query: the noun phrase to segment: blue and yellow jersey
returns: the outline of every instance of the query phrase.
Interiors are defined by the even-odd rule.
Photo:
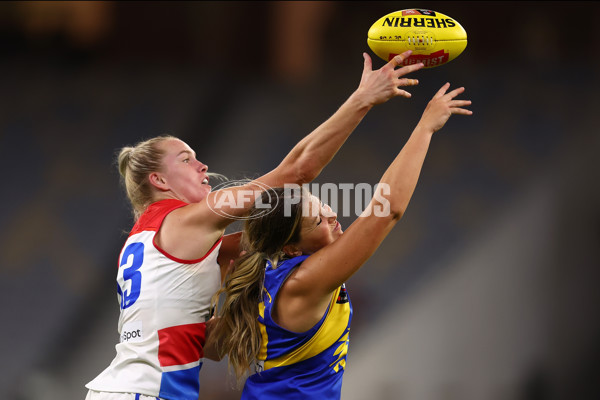
[[[259,306],[259,322],[262,338],[261,348],[258,357],[259,363],[258,372],[250,376],[246,381],[241,399],[259,399],[263,400],[276,399],[339,399],[341,395],[342,378],[345,367],[349,340],[349,331],[352,314],[352,307],[344,285],[340,286],[333,294],[329,306],[320,321],[311,329],[302,333],[291,332],[283,328],[272,320],[271,311],[280,288],[293,270],[309,256],[300,256],[280,262],[275,270],[268,261],[265,276],[265,288],[262,301]]]

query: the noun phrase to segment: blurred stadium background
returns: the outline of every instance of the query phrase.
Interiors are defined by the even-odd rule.
[[[0,168],[5,174],[0,212],[1,399],[84,399],[85,385],[113,359],[118,313],[114,281],[117,255],[132,222],[113,161],[117,148],[166,132],[186,140],[210,168],[233,179],[256,176],[271,169],[298,140],[331,115],[359,83],[368,27],[383,14],[406,8],[435,9],[460,21],[470,37],[466,52],[446,66],[413,74],[421,81],[410,100],[395,99],[372,110],[317,182],[374,184],[405,141],[431,96],[445,81],[468,88],[464,97],[473,100],[473,118],[456,116],[436,135],[416,192],[405,217],[368,263],[347,283],[355,310],[343,399],[468,400],[579,400],[600,398],[600,193],[599,30],[600,6],[597,2],[245,2],[0,2]],[[226,374],[226,363],[206,362],[201,373],[202,399],[237,399],[240,393]],[[353,219],[339,218],[346,227]]]

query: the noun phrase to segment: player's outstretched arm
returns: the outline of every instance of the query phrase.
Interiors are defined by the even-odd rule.
[[[411,51],[407,51],[395,57],[378,70],[373,70],[371,58],[364,52],[364,64],[361,80],[358,88],[332,116],[299,142],[274,170],[245,185],[212,192],[206,199],[206,204],[199,203],[197,207],[199,211],[195,215],[198,220],[212,228],[222,229],[232,222],[234,218],[244,215],[248,208],[254,204],[255,197],[266,187],[280,187],[286,184],[300,184],[312,181],[331,160],[361,120],[373,106],[398,96],[410,97],[410,94],[399,87],[417,85],[419,80],[405,78],[406,75],[423,67],[420,63],[398,68],[406,58],[410,57]],[[222,201],[227,197],[236,198],[235,202]],[[220,213],[211,212],[218,208]]]
[[[286,304],[295,309],[284,312],[289,316],[293,316],[298,325],[288,320],[287,329],[301,329],[311,325],[311,316],[321,316],[328,303],[331,293],[357,271],[375,251],[404,213],[416,186],[422,166],[434,132],[442,128],[452,114],[472,115],[472,111],[462,108],[471,104],[470,100],[456,100],[455,97],[464,92],[464,88],[459,88],[447,93],[450,84],[445,84],[436,94],[428,104],[419,123],[415,128],[407,142],[383,175],[372,200],[363,213],[344,233],[339,239],[308,257],[298,269],[287,280],[283,290],[277,296],[286,297],[286,301],[280,301],[279,305]]]
[[[399,68],[403,61],[410,56],[411,51],[407,51],[395,57],[380,69],[373,71],[371,58],[367,53],[363,53],[364,65],[361,80],[359,86],[339,109],[328,119],[298,143],[283,160],[278,167],[258,180],[272,187],[281,186],[286,183],[295,183],[300,184],[312,181],[331,160],[352,132],[372,107],[385,102],[396,96],[411,97],[410,93],[399,87],[418,85],[418,80],[405,78],[406,75],[423,67],[421,63]]]
[[[382,103],[396,96],[410,97],[409,93],[399,88],[418,84],[418,80],[403,78],[409,73],[422,68],[422,63],[398,68],[412,52],[408,51],[395,57],[380,69],[373,71],[370,57],[365,52],[362,77],[358,88],[332,116],[298,143],[274,170],[247,184],[211,192],[205,200],[173,212],[180,222],[177,226],[177,231],[170,235],[172,239],[171,248],[190,259],[197,254],[203,255],[223,235],[224,229],[238,217],[242,217],[254,203],[256,197],[264,190],[265,186],[276,187],[291,183],[301,184],[312,181],[331,160],[361,120],[374,105]],[[203,237],[201,245],[189,238]]]
[[[446,83],[438,91],[429,102],[424,111],[421,118],[404,147],[382,177],[380,183],[390,188],[390,194],[381,196],[389,201],[390,214],[395,216],[395,220],[399,220],[404,213],[415,189],[426,154],[433,134],[444,126],[452,114],[471,115],[472,111],[462,108],[471,105],[471,100],[459,100],[455,98],[464,92],[464,86],[447,92],[451,84]]]

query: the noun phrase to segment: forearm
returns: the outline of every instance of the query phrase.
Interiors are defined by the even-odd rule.
[[[310,293],[316,299],[329,293],[356,272],[375,251],[404,213],[416,186],[420,173],[432,136],[432,131],[424,129],[418,125],[405,145],[383,175],[371,202],[361,215],[344,233],[338,240],[321,249],[303,262],[303,264],[294,277],[300,296],[307,297],[306,293]],[[348,258],[349,251],[353,257]],[[337,268],[330,268],[333,264]]]
[[[396,216],[397,219],[401,218],[407,207],[416,187],[432,137],[433,131],[424,127],[417,125],[407,142],[395,159],[385,172],[380,182],[381,197],[385,198],[389,203],[390,213]]]
[[[333,115],[298,143],[285,158],[278,168],[282,171],[281,176],[292,176],[293,181],[280,183],[296,183],[300,184],[312,181],[332,159],[353,131],[372,107],[358,89],[347,100]]]
[[[224,236],[219,251],[217,262],[220,266],[221,272],[221,282],[224,282],[226,276],[231,270],[232,266],[232,262],[239,257],[241,249],[240,248],[240,244],[242,232],[238,232],[230,234]]]
[[[360,84],[358,88],[338,110],[327,120],[297,144],[277,168],[259,179],[264,183],[271,186],[281,186],[286,183],[295,183],[300,184],[312,181],[331,160],[352,132],[371,108],[374,105],[383,103],[396,96],[411,97],[410,93],[400,89],[399,86],[410,86],[418,84],[418,80],[401,78],[407,74],[423,67],[422,63],[410,65],[396,69],[412,52],[408,51],[395,57],[378,70],[372,70],[372,62],[367,53],[363,53],[364,63]]]
[[[390,204],[390,212],[398,219],[402,216],[406,209],[416,186],[431,140],[433,133],[441,129],[453,114],[471,115],[472,111],[462,108],[471,104],[471,100],[459,100],[454,98],[465,91],[463,86],[447,93],[450,84],[446,83],[434,96],[427,106],[419,122],[402,150],[383,176],[381,182],[388,185],[390,193],[386,197]]]

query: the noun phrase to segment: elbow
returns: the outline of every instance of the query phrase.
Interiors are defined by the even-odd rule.
[[[399,221],[402,217],[404,214],[404,210],[395,209],[391,209],[390,212],[390,218],[394,223]]]
[[[385,196],[379,196],[375,195],[373,199],[371,205],[372,209],[371,210],[376,216],[381,217],[388,219],[393,223],[398,222],[403,216],[406,208],[392,201],[389,197]]]
[[[318,176],[323,167],[313,160],[307,159],[302,159],[304,160],[299,160],[291,166],[290,177],[291,177],[289,181],[295,183],[300,184],[308,183],[314,180]]]
[[[390,217],[396,221],[399,221],[403,216],[406,210],[407,206],[407,204],[403,202],[394,201],[390,198]]]
[[[387,217],[391,224],[395,225],[402,217],[404,214],[404,210],[398,208],[390,207],[388,214],[387,212]]]
[[[313,158],[309,158],[311,159],[307,159],[300,163],[298,173],[298,177],[301,181],[301,183],[307,183],[313,181],[320,173],[324,166],[318,162]]]
[[[302,185],[303,184],[312,182],[318,175],[318,174],[307,172],[302,172],[298,174],[297,175],[297,180],[298,184]]]

